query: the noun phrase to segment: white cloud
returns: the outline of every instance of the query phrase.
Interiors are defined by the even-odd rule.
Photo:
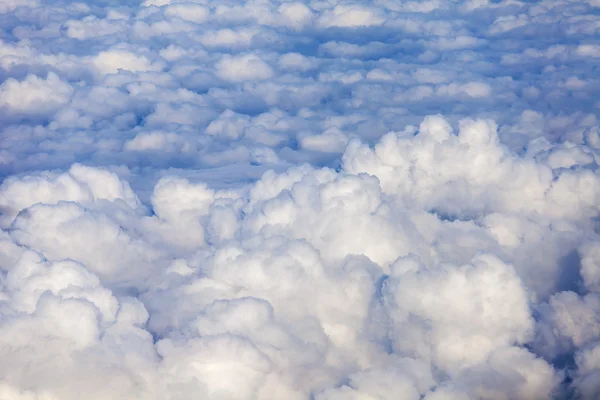
[[[140,204],[139,200],[128,184],[122,181],[114,174],[108,171],[96,169],[76,164],[71,167],[68,172],[60,175],[50,174],[28,177],[24,179],[7,179],[0,187],[0,203],[19,211],[23,210],[37,203],[56,204],[61,201],[71,201],[86,205],[97,200],[106,200],[110,201],[121,200],[130,207],[137,208]]]
[[[106,51],[102,51],[92,59],[92,63],[101,75],[117,73],[120,70],[130,71],[134,72],[141,71],[159,71],[162,69],[161,64],[153,63],[146,57],[142,55],[137,55],[131,52],[124,50],[110,50]]]
[[[577,54],[582,56],[593,57],[600,57],[600,47],[599,45],[591,44],[583,44],[585,45],[581,45],[577,46],[576,51]]]
[[[330,11],[324,12],[319,19],[319,23],[323,28],[334,27],[365,27],[381,25],[384,21],[383,17],[378,16],[375,11],[366,7],[359,5],[337,5]]]
[[[117,34],[125,30],[125,24],[122,19],[99,19],[93,16],[89,16],[81,20],[70,20],[65,23],[67,37],[83,40],[94,38],[99,36]]]
[[[314,18],[314,15],[311,9],[306,5],[300,2],[285,2],[280,5],[278,9],[279,12],[284,19],[286,25],[290,26],[295,29],[298,30],[306,26],[311,23]]]
[[[9,0],[0,5],[4,29],[0,49],[0,389],[0,398],[20,400],[129,399],[159,400],[384,399],[463,400],[594,398],[600,394],[600,252],[598,222],[600,211],[600,125],[598,121],[598,17],[591,1],[305,1],[261,0],[253,1],[179,0],[52,2]]]
[[[301,146],[307,149],[325,152],[342,152],[346,146],[348,139],[346,135],[338,129],[329,129],[319,135],[309,135],[301,137],[300,142]]]
[[[38,5],[39,4],[37,0],[5,0],[0,6],[0,13],[6,13],[14,10],[19,7],[34,7]]]
[[[48,73],[46,79],[33,75],[29,75],[24,79],[20,81],[10,78],[0,85],[0,108],[5,108],[8,113],[17,115],[22,114],[29,115],[44,114],[48,115],[56,111],[62,106],[68,103],[73,93],[73,89],[68,83],[63,81],[54,73]]]
[[[261,31],[257,29],[247,29],[240,29],[235,31],[230,29],[223,29],[216,31],[209,31],[201,35],[198,39],[202,44],[208,47],[219,47],[240,48],[249,47],[254,36],[258,34]]]
[[[159,151],[177,151],[179,146],[177,144],[179,137],[175,133],[153,132],[145,132],[135,136],[135,137],[125,143],[125,147],[127,150],[140,151],[150,150]]]
[[[202,23],[206,21],[210,16],[210,12],[208,8],[199,4],[196,4],[192,2],[187,3],[181,3],[169,4],[166,8],[164,12],[166,16],[179,18],[183,20],[192,22],[197,23]],[[160,4],[154,4],[157,5],[162,5]]]
[[[390,314],[398,333],[392,334],[392,344],[397,351],[406,354],[412,352],[426,359],[431,359],[435,365],[450,375],[486,362],[491,352],[506,346],[528,342],[533,332],[533,321],[529,312],[526,293],[513,268],[502,263],[499,259],[485,255],[478,255],[470,264],[455,268],[449,266],[429,271],[415,264],[414,259],[398,259],[391,267],[391,276],[384,286],[384,299],[391,309]],[[474,314],[478,315],[477,321],[470,320]]]
[[[485,83],[475,82],[470,82],[465,84],[459,85],[456,84],[442,85],[438,87],[437,91],[440,95],[451,96],[453,97],[459,94],[463,93],[471,97],[477,98],[488,97],[492,94],[492,89],[489,85]]]
[[[270,66],[255,54],[244,54],[246,55],[232,56],[226,55],[215,65],[216,71],[218,76],[225,80],[233,82],[238,82],[262,80],[268,79],[273,76],[273,71]]]

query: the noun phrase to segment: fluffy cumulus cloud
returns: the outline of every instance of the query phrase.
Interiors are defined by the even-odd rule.
[[[341,1],[93,0],[4,0],[0,2],[0,360],[0,399],[14,400],[138,399],[143,400],[543,400],[600,399],[600,88],[600,2],[572,0]]]

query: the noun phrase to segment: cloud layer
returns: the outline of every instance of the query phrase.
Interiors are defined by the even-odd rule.
[[[319,1],[87,0],[83,1],[11,0],[0,3],[0,359],[0,398],[17,400],[125,399],[304,400],[457,400],[594,399],[600,397],[600,129],[599,118],[600,6],[599,1]]]

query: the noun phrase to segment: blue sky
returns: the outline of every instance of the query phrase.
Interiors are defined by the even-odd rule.
[[[600,239],[598,235],[600,130],[600,4],[599,0],[305,1],[233,1],[199,0],[93,1],[5,0],[0,5],[0,352],[0,397],[15,399],[193,399],[424,399],[429,400],[598,398],[600,393]]]

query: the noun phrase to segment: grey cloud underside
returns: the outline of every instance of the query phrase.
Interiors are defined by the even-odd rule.
[[[208,0],[85,1],[5,0],[0,4],[0,362],[0,400],[136,399],[297,400],[459,400],[600,399],[600,177],[597,166],[600,155],[600,1],[555,0],[536,2],[472,0],[464,1],[270,1],[224,2]]]

